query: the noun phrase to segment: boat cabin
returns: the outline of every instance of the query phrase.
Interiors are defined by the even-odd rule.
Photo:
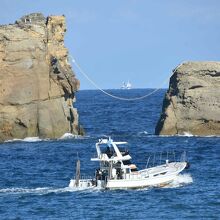
[[[137,171],[137,169],[136,165],[131,163],[131,156],[129,155],[129,151],[125,148],[119,147],[116,145],[123,145],[128,143],[126,142],[113,142],[110,138],[108,139],[100,139],[98,143],[96,145],[97,157],[90,160],[95,161],[99,161],[100,163],[100,168],[96,170],[96,174],[95,175],[97,180],[114,179],[125,179],[127,174],[128,175],[133,172]]]

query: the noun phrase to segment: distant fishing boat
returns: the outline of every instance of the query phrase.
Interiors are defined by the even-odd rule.
[[[121,88],[122,89],[131,89],[132,87],[131,83],[128,81],[127,83],[123,82]]]

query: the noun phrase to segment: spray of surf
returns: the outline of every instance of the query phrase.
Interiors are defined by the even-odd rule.
[[[38,137],[27,137],[23,139],[16,139],[8,140],[4,141],[7,143],[8,142],[19,142],[17,141],[26,142],[37,142],[42,141],[42,139],[41,139]],[[44,140],[48,140],[49,139],[44,139]]]
[[[0,189],[0,195],[3,194],[28,194],[43,195],[53,193],[57,194],[69,192],[84,191],[88,192],[98,191],[98,189],[94,189],[94,187],[81,187],[77,188],[67,187],[62,188],[44,187],[39,187],[37,188],[10,188]]]
[[[184,174],[179,174],[176,178],[175,180],[168,184],[163,186],[148,187],[140,189],[137,190],[139,191],[145,191],[149,190],[153,188],[176,188],[180,187],[193,183],[193,179],[191,175],[188,173]]]
[[[66,133],[59,138],[60,139],[62,140],[63,139],[75,139],[81,137],[79,135],[75,135],[71,133]]]
[[[175,188],[179,187],[193,183],[193,179],[191,175],[188,173],[184,174],[179,174],[174,181],[173,181],[168,185],[164,188]]]

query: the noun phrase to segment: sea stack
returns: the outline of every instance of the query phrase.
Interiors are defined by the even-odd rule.
[[[165,96],[162,109],[162,113],[156,127],[155,132],[156,134],[165,135],[189,134],[202,136],[213,135],[220,135],[220,62],[186,62],[177,67],[173,72],[173,74],[170,79],[169,88]]]
[[[68,61],[68,51],[64,45],[64,34],[66,30],[65,16],[50,16],[46,18],[40,13],[34,13],[29,15],[24,16],[13,24],[0,26],[0,141],[11,139],[38,136],[42,138],[56,138],[61,137],[64,133],[69,132],[73,134],[80,134],[77,110],[72,106],[75,101],[75,93],[79,88],[79,82],[76,78]]]

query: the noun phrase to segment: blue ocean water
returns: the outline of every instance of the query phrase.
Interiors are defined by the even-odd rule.
[[[76,106],[80,115],[80,120],[86,131],[86,136],[83,138],[62,140],[44,140],[35,142],[17,141],[0,144],[0,219],[7,219],[137,219],[220,219],[220,137],[154,136],[154,129],[160,113],[165,90],[162,90],[144,100],[136,101],[119,101],[106,96],[98,91],[81,91],[77,93],[77,101]],[[92,176],[98,164],[89,160],[95,154],[95,144],[99,138],[110,136],[116,141],[129,141],[129,150],[139,168],[145,167],[148,156],[156,152],[169,152],[186,150],[191,167],[183,173],[174,185],[166,188],[154,188],[138,190],[125,190],[105,191],[88,189],[75,191],[68,188],[70,178],[74,175],[75,163],[78,153],[81,160],[81,172],[85,175]],[[138,90],[110,90],[111,93],[125,97],[136,97],[147,93],[152,90],[136,89]]]

